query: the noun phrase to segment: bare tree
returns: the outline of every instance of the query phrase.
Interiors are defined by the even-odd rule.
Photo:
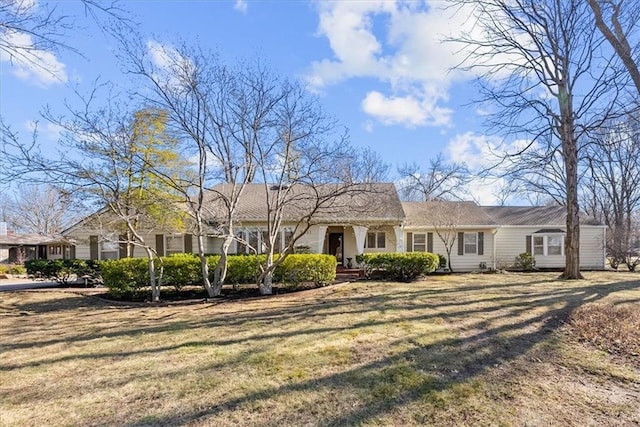
[[[454,163],[447,163],[440,153],[436,158],[431,160],[428,168],[423,171],[417,163],[408,164],[404,164],[398,168],[398,172],[400,179],[400,190],[404,200],[418,201],[462,199],[464,186],[470,182],[470,172],[464,164]]]
[[[464,204],[459,202],[451,202],[439,200],[435,201],[431,201],[430,216],[435,233],[442,242],[444,246],[447,258],[449,272],[453,272],[451,257],[452,250],[458,237],[458,232],[464,212]]]
[[[67,226],[79,218],[77,211],[77,204],[70,192],[59,189],[49,184],[42,185],[34,184],[21,184],[17,188],[13,198],[7,197],[5,202],[5,220],[15,232],[33,233],[50,235],[59,233]]]
[[[161,170],[164,164],[164,174],[171,175],[175,165],[180,163],[173,147],[173,140],[165,131],[165,114],[156,110],[144,110],[134,114],[121,103],[112,99],[103,107],[93,110],[92,103],[97,94],[98,88],[84,101],[83,110],[69,110],[69,117],[55,115],[45,111],[45,117],[63,129],[59,150],[55,156],[49,153],[42,155],[38,145],[25,146],[17,139],[4,139],[2,152],[11,164],[11,171],[23,179],[39,182],[51,182],[76,194],[94,202],[94,206],[103,208],[99,212],[86,220],[93,225],[98,225],[115,235],[109,239],[115,244],[133,244],[144,249],[147,255],[153,302],[159,300],[162,270],[157,277],[155,263],[157,254],[153,246],[145,240],[145,230],[181,226],[181,210],[174,195],[150,172]],[[121,233],[129,237],[122,238]]]
[[[258,279],[261,294],[271,294],[273,273],[292,251],[299,238],[306,233],[320,215],[327,215],[350,204],[354,209],[358,209],[357,195],[371,190],[371,179],[379,175],[380,167],[370,160],[374,155],[369,151],[359,152],[352,149],[345,134],[334,120],[325,114],[315,98],[311,97],[299,83],[284,81],[279,85],[280,97],[273,111],[270,129],[256,145],[255,150],[257,178],[264,186],[267,220],[267,228],[264,241],[266,256],[266,262]],[[292,228],[291,237],[284,242],[284,248],[278,258],[274,257],[279,242],[278,238],[284,221]]]
[[[564,200],[567,211],[564,279],[581,279],[579,249],[580,234],[578,197],[579,153],[584,137],[612,114],[618,93],[616,69],[611,66],[612,59],[604,56],[603,39],[592,30],[589,6],[579,0],[520,0],[515,2],[506,0],[482,0],[465,2],[465,10],[472,9],[475,20],[474,29],[480,31],[481,35],[468,33],[456,40],[465,44],[468,50],[464,68],[473,69],[481,74],[479,81],[483,102],[491,102],[498,107],[497,114],[489,118],[490,127],[506,136],[520,137],[531,141],[528,147],[513,154],[512,159],[517,161],[524,152],[535,144],[543,145],[541,152],[553,155],[558,154],[562,164]]]
[[[183,45],[178,46],[142,45],[124,37],[122,57],[130,72],[141,77],[149,91],[142,91],[138,94],[148,102],[169,112],[171,126],[180,138],[183,152],[195,162],[195,172],[188,176],[164,176],[166,183],[182,194],[187,204],[197,242],[204,287],[211,297],[219,295],[226,275],[228,250],[235,237],[234,224],[235,212],[245,187],[255,177],[255,148],[271,125],[272,111],[280,96],[276,82],[260,64],[239,64],[235,67],[229,67],[216,55]],[[206,256],[205,240],[208,236],[222,238],[220,259],[214,271],[212,285],[209,277],[209,269]],[[215,189],[218,183],[231,184],[224,193]],[[157,60],[158,55],[164,59],[160,65]]]
[[[617,266],[618,263],[626,263],[633,247],[633,215],[640,210],[640,158],[637,153],[640,142],[640,124],[632,115],[625,122],[609,123],[599,132],[595,134],[592,143],[585,149],[589,166],[583,193],[584,205],[592,215],[604,222],[609,227],[607,248],[612,260],[612,265]]]
[[[640,94],[640,71],[637,60],[640,47],[640,44],[631,45],[630,41],[638,30],[638,21],[640,18],[640,5],[637,1],[613,0],[586,0],[593,13],[596,26],[614,49],[630,76],[638,94]]]
[[[0,55],[12,63],[27,64],[47,73],[55,73],[55,70],[48,69],[41,59],[44,52],[51,52],[56,53],[63,50],[81,54],[73,45],[69,33],[79,30],[76,17],[61,9],[60,2],[24,0],[0,0]],[[110,20],[116,21],[124,25],[130,25],[127,15],[120,7],[117,1],[85,0],[80,0],[79,4],[84,8],[85,15],[89,16],[104,31],[108,30]]]

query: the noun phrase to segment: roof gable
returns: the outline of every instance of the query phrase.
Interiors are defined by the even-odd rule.
[[[438,221],[437,218],[449,215],[456,218],[459,226],[496,226],[495,221],[479,206],[475,202],[469,201],[426,201],[424,202],[403,202],[402,206],[405,212],[407,226],[414,226],[431,227]]]
[[[329,197],[313,215],[313,219],[329,222],[352,221],[356,222],[377,221],[387,221],[400,222],[406,217],[396,190],[393,183],[373,183],[356,185],[334,198]],[[246,185],[240,198],[234,220],[249,222],[259,222],[266,221],[267,215],[268,198],[276,197],[278,189],[271,184],[256,183]],[[285,221],[296,221],[310,213],[313,209],[318,196],[322,197],[331,194],[336,188],[337,184],[321,184],[313,187],[299,184],[288,187],[283,187],[282,191],[287,191],[287,206],[283,211]],[[226,211],[221,205],[220,194],[229,195],[233,188],[231,184],[222,184],[214,187],[207,196],[208,202],[212,208],[211,216],[215,217],[216,211],[222,212]]]

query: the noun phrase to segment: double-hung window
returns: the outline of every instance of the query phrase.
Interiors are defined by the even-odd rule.
[[[534,256],[542,256],[563,255],[564,236],[559,234],[554,235],[534,235],[532,238],[532,247]]]
[[[372,249],[384,249],[386,246],[386,232],[368,232],[366,242],[365,248]]]
[[[416,252],[426,252],[427,250],[427,243],[426,234],[414,233],[413,236],[413,251]]]
[[[477,247],[478,249],[478,233],[464,233],[464,254],[477,254],[478,252]]]
[[[165,250],[167,255],[170,255],[183,252],[183,245],[184,239],[183,235],[166,235],[166,243]]]
[[[119,253],[119,243],[117,239],[114,234],[110,234],[105,236],[100,243],[100,259],[104,260],[109,259],[118,259]]]

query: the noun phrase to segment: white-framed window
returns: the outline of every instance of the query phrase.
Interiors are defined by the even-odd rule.
[[[478,252],[477,248],[478,248],[478,233],[464,233],[464,254],[477,254]]]
[[[183,250],[184,239],[183,235],[166,235],[165,238],[165,249],[166,255],[176,254],[177,253],[181,253],[185,250]]]
[[[266,253],[267,251],[268,230],[248,229],[236,231],[236,254],[250,254],[257,250],[258,253]],[[279,231],[274,242],[274,253],[280,253],[284,248],[293,238],[293,229],[289,228],[284,228]]]
[[[427,250],[427,239],[426,234],[417,233],[413,233],[413,251],[416,252],[426,252]]]
[[[100,260],[113,259],[119,259],[119,244],[118,240],[115,235],[111,234],[103,237],[103,239],[100,243]]]
[[[378,231],[379,232],[371,231],[367,233],[367,238],[365,244],[365,248],[372,249],[384,249],[386,246],[386,233]]]
[[[544,256],[563,255],[564,250],[564,235],[560,234],[552,234],[548,235],[534,235],[532,238],[532,247],[534,256]]]
[[[49,246],[49,255],[61,255],[62,253],[62,246],[60,245],[55,245],[53,246]]]

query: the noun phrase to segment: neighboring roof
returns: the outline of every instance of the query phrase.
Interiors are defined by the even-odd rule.
[[[30,246],[50,244],[69,244],[70,242],[62,236],[52,235],[30,234],[9,234],[7,235],[0,235],[0,245],[19,246]]]
[[[354,186],[343,194],[331,199],[329,203],[324,203],[320,209],[313,215],[314,220],[320,220],[328,222],[355,221],[378,221],[383,220],[401,222],[405,217],[403,208],[393,183],[373,183]],[[239,201],[235,217],[235,221],[266,221],[267,215],[267,193],[272,192],[271,197],[277,193],[273,186],[261,184],[247,184]],[[287,199],[291,201],[284,210],[284,221],[296,221],[309,213],[317,198],[315,194],[327,195],[336,189],[336,184],[324,184],[316,186],[313,190],[307,186],[296,184],[286,190],[290,192]],[[215,203],[216,193],[230,194],[233,185],[227,184],[215,186],[209,194],[208,199]]]
[[[457,225],[462,227],[475,226],[543,226],[566,227],[566,208],[562,206],[542,206],[538,207],[528,206],[478,206],[474,201],[430,201],[426,202],[402,202],[406,217],[405,225],[411,227],[433,227],[435,218],[444,217],[449,213],[457,219]],[[594,219],[585,215],[580,215],[580,225],[602,225]],[[553,228],[554,232],[560,229]]]
[[[522,226],[531,225],[559,226],[566,227],[566,207],[562,206],[485,206],[481,208],[500,225]],[[594,219],[586,215],[580,215],[580,225],[603,225]]]
[[[429,201],[425,202],[402,202],[402,206],[405,212],[406,218],[405,225],[419,227],[431,227],[438,221],[442,223],[438,218],[442,218],[445,222],[450,219],[455,220],[459,226],[489,226],[494,227],[496,223],[483,209],[474,202],[470,201]]]

